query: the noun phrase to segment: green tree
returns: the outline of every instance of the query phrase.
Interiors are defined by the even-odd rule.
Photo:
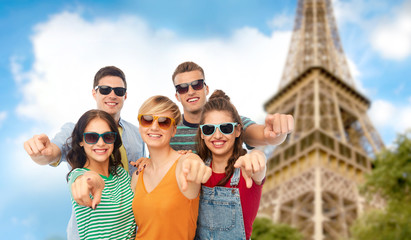
[[[252,234],[251,239],[256,240],[302,240],[303,238],[302,234],[296,229],[288,225],[284,224],[274,224],[270,219],[266,218],[256,218],[253,225],[253,230]]]
[[[358,240],[385,240],[389,239],[402,240],[411,240],[411,137],[411,132],[409,131],[404,134],[399,135],[396,140],[393,148],[384,150],[376,156],[374,163],[375,167],[370,175],[366,179],[365,183],[361,190],[369,200],[373,196],[381,197],[385,201],[386,205],[384,209],[380,210],[372,210],[367,212],[356,221],[351,228],[352,238]]]

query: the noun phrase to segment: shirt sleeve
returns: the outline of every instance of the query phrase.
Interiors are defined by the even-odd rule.
[[[70,146],[71,144],[70,137],[72,134],[75,124],[73,123],[65,123],[60,130],[51,141],[52,143],[56,144],[59,148],[61,152],[61,158],[56,162],[50,164],[50,166],[57,167],[62,161],[66,161],[66,156],[68,152],[71,148]]]
[[[244,116],[240,116],[242,121],[243,131],[244,131],[250,126],[257,123],[254,122],[254,121],[249,118]],[[246,143],[244,143],[247,149],[250,150],[254,149],[255,148],[251,146]]]
[[[73,184],[75,180],[86,172],[87,172],[87,170],[83,168],[77,168],[73,170],[72,170],[69,175],[68,178],[68,187],[69,185],[70,195],[71,193],[71,188],[72,182]]]

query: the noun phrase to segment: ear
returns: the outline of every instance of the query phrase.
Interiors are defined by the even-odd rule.
[[[127,98],[127,91],[124,96],[124,100],[128,99]]]
[[[175,94],[175,96],[177,100],[177,101],[181,103],[181,99],[179,94],[178,93],[177,91]]]
[[[96,100],[96,95],[97,93],[95,89],[92,90],[92,95],[95,100]]]
[[[241,134],[241,130],[242,126],[241,125],[237,125],[235,128],[235,134],[236,138],[240,136]]]
[[[83,141],[78,144],[82,147],[84,147],[84,142]]]
[[[205,95],[207,96],[209,93],[209,89],[208,85],[205,85]]]
[[[173,129],[172,137],[174,137],[176,133],[177,126],[175,125],[174,124]]]

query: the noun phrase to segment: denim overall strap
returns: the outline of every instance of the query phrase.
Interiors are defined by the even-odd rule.
[[[234,240],[245,239],[245,234],[244,223],[239,190],[236,186],[238,185],[240,177],[240,169],[235,169],[235,170],[231,179],[231,187],[225,187],[217,186],[212,188],[203,186],[201,188],[199,211],[196,234],[195,240],[206,240],[212,239],[216,240],[220,239],[229,240]],[[206,165],[210,165],[211,159],[206,159]]]
[[[235,168],[234,172],[231,178],[230,186],[232,187],[236,187],[239,183],[240,177],[240,168]]]

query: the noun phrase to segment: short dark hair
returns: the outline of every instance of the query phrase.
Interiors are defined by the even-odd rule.
[[[205,77],[204,70],[197,64],[191,61],[187,61],[178,65],[173,74],[172,77],[173,85],[176,75],[177,75],[181,73],[187,72],[196,71],[196,70],[201,72],[203,76],[204,77]]]
[[[106,76],[115,76],[119,77],[123,80],[125,88],[127,88],[127,84],[126,79],[124,72],[120,69],[114,66],[107,66],[102,68],[96,73],[94,78],[93,89],[97,86],[98,86],[100,79]]]

